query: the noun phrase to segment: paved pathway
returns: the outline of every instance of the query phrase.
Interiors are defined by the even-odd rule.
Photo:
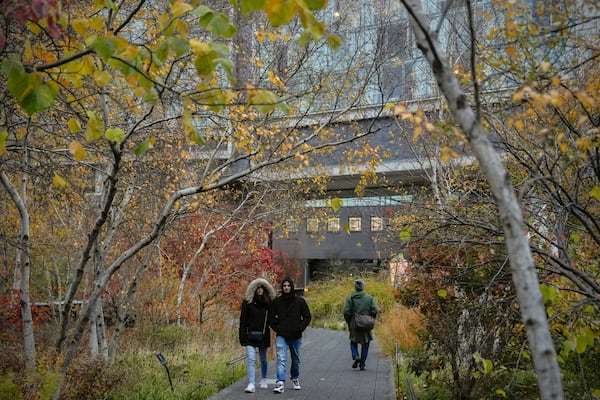
[[[331,400],[395,400],[395,393],[392,360],[380,353],[380,349],[376,341],[371,342],[370,348],[365,371],[350,368],[352,363],[347,331],[337,331],[318,328],[308,328],[305,333],[301,350],[300,382],[302,390],[293,390],[289,378],[286,382],[286,388],[284,394],[277,394],[272,392],[275,382],[275,361],[269,363],[268,381],[269,385],[268,390],[256,388],[256,393],[251,394],[243,393],[248,381],[245,377],[208,399],[211,400],[266,399]],[[235,368],[245,368],[245,361],[241,361]],[[258,379],[257,384],[260,380],[260,368],[257,364]],[[289,375],[290,360],[288,356],[288,379]]]

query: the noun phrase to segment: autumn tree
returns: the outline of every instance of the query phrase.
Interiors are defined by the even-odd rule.
[[[317,100],[320,93],[345,93],[322,80],[327,74],[314,75],[314,85],[287,93],[295,68],[283,68],[281,78],[270,67],[258,71],[260,79],[251,80],[246,61],[253,61],[260,68],[260,57],[246,53],[251,32],[232,25],[230,15],[245,18],[262,10],[266,16],[263,34],[281,42],[298,39],[298,52],[309,46],[338,45],[335,37],[324,37],[325,27],[312,13],[324,5],[324,1],[296,2],[296,8],[277,7],[278,1],[263,5],[242,0],[233,11],[229,3],[216,2],[210,6],[195,3],[142,1],[134,3],[65,4],[62,9],[53,1],[30,3],[20,1],[2,9],[5,36],[1,56],[5,83],[0,148],[2,181],[10,197],[2,197],[11,213],[20,213],[21,234],[10,234],[20,241],[17,267],[26,355],[30,369],[35,365],[35,344],[29,311],[32,303],[28,291],[32,282],[22,265],[29,267],[31,254],[38,254],[51,286],[47,298],[58,305],[61,318],[56,331],[56,349],[64,355],[58,369],[64,378],[84,337],[88,337],[90,351],[112,357],[116,353],[118,334],[127,315],[127,306],[118,309],[118,325],[111,339],[107,333],[102,300],[122,292],[126,303],[144,283],[145,273],[151,265],[160,265],[159,240],[179,221],[202,206],[212,210],[213,193],[233,186],[248,187],[266,180],[289,181],[320,174],[310,155],[371,134],[370,128],[355,135],[340,136],[326,126],[359,102],[361,90],[343,99],[343,105],[324,122],[306,118],[316,109],[304,100],[311,94]],[[196,284],[193,294],[205,296],[215,276],[207,273]],[[229,198],[228,213],[216,226],[235,216],[236,202]],[[43,247],[38,244],[49,230],[55,234]],[[235,265],[226,256],[214,265]],[[268,208],[257,195],[253,200],[257,206]],[[299,16],[286,33],[281,27]],[[83,305],[76,319],[72,319],[80,301]],[[238,219],[238,228],[253,221]],[[32,233],[26,229],[30,221],[35,221]],[[215,261],[219,252],[215,250],[208,260]],[[255,261],[249,260],[248,269],[256,268]],[[36,244],[27,252],[32,237]],[[255,43],[262,43],[259,30]],[[284,122],[285,114],[295,116]],[[191,256],[189,267],[197,263]],[[290,161],[288,169],[279,167]]]
[[[578,182],[576,193],[585,193],[586,203],[592,205],[598,181],[595,175],[577,173],[578,168],[594,171],[594,138],[597,123],[588,111],[594,102],[579,101],[580,108],[572,108],[577,99],[588,98],[592,86],[578,87],[572,79],[577,70],[583,72],[588,61],[598,58],[597,49],[589,40],[596,36],[588,15],[597,15],[597,7],[591,4],[584,8],[587,15],[580,14],[575,6],[554,4],[549,8],[527,9],[525,4],[511,5],[501,4],[498,8],[480,9],[470,2],[464,3],[465,50],[470,56],[469,65],[462,76],[462,65],[453,66],[432,31],[419,2],[406,1],[417,43],[429,62],[455,123],[460,126],[488,180],[500,214],[500,224],[507,247],[513,278],[537,374],[541,398],[563,398],[562,388],[555,349],[542,303],[549,295],[547,286],[542,286],[544,297],[538,286],[538,277],[547,284],[555,278],[570,280],[583,297],[594,292],[594,283],[585,277],[588,272],[585,261],[580,269],[570,265],[563,270],[538,261],[538,254],[548,259],[557,245],[563,243],[561,256],[567,258],[569,239],[557,239],[553,231],[555,217],[564,213],[565,208],[546,211],[546,202],[527,200],[540,195],[538,188],[553,198],[558,192],[574,198],[581,198],[565,188],[558,190],[547,185],[547,179],[574,182]],[[438,224],[463,223],[457,212],[443,208]],[[508,173],[500,163],[495,150],[505,150],[509,155],[509,171],[514,174],[514,182],[508,182]],[[483,133],[489,127],[504,142],[495,148]],[[585,133],[569,142],[564,126],[568,132],[576,132],[573,127],[582,126]],[[480,22],[494,20],[493,28],[479,35]],[[581,330],[580,351],[585,352],[590,335]],[[546,115],[557,115],[556,124],[549,127]],[[494,233],[495,225],[480,224],[480,228]],[[584,214],[593,217],[595,208],[586,205]],[[545,123],[531,130],[529,123],[537,120]],[[531,212],[526,220],[522,219],[520,207]],[[593,257],[597,252],[597,246],[593,243],[588,254]],[[550,138],[550,151],[539,147]],[[565,164],[571,165],[571,171],[556,168]],[[581,167],[575,168],[576,163],[560,161],[581,160]],[[444,27],[445,13],[436,26]],[[511,185],[519,189],[519,198],[514,194]],[[402,107],[397,114],[409,116]],[[526,127],[530,137],[523,142]],[[568,151],[568,143],[573,143],[572,152]],[[552,166],[552,172],[548,173],[545,166]],[[564,101],[571,96],[575,102]],[[561,221],[574,221],[567,217]],[[578,259],[583,253],[577,250]],[[518,112],[521,118],[513,118]],[[526,229],[531,241],[525,236]]]

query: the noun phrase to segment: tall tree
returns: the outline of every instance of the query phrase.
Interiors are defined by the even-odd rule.
[[[39,195],[48,188],[44,201],[23,204],[36,211],[36,231],[31,236],[42,237],[46,226],[61,232],[64,252],[52,254],[57,264],[55,282],[67,282],[56,288],[56,300],[61,306],[61,320],[56,335],[56,347],[63,355],[59,370],[63,380],[87,331],[92,330],[90,349],[112,357],[118,336],[107,347],[99,302],[117,275],[131,278],[128,293],[133,293],[153,252],[141,257],[142,251],[157,243],[174,222],[202,204],[210,205],[213,191],[231,188],[235,182],[305,177],[302,172],[318,166],[309,156],[373,133],[368,129],[355,136],[340,137],[325,127],[358,101],[358,94],[320,125],[308,118],[313,107],[286,93],[286,84],[269,69],[254,82],[237,82],[247,74],[239,74],[230,50],[237,43],[246,43],[229,19],[230,10],[225,2],[215,2],[213,9],[201,3],[139,1],[132,3],[67,4],[61,9],[51,0],[38,9],[23,1],[3,10],[6,38],[0,55],[5,82],[3,116],[0,137],[1,171],[10,185],[23,170],[37,172],[34,187]],[[284,7],[287,2],[272,1],[267,4],[243,1],[234,4],[246,15],[261,10],[275,29],[300,16],[291,35],[299,34],[299,50],[322,37],[326,29],[313,13],[325,3],[296,1],[296,7]],[[17,161],[24,152],[38,155],[30,170]],[[279,122],[286,112],[298,116],[286,124],[269,123],[265,116]],[[302,94],[331,89],[317,81]],[[72,311],[80,300],[84,306],[74,322]],[[43,211],[52,210],[47,224],[37,222],[48,217]],[[252,58],[247,54],[239,55],[246,61]],[[27,136],[27,147],[19,146]]]
[[[596,36],[591,29],[589,15],[597,15],[597,8],[590,4],[587,10],[588,16],[579,15],[575,8],[565,5],[544,10],[540,8],[533,10],[538,23],[533,24],[525,4],[505,5],[494,14],[494,9],[484,10],[479,15],[478,22],[496,18],[494,27],[487,32],[485,38],[502,51],[489,52],[486,47],[476,45],[484,39],[478,35],[474,5],[467,1],[464,5],[467,13],[465,34],[470,63],[460,81],[468,84],[468,95],[457,79],[461,70],[448,62],[436,35],[425,16],[419,1],[402,1],[408,10],[416,41],[430,65],[439,87],[447,101],[450,112],[456,123],[460,126],[487,178],[498,207],[500,225],[503,230],[513,277],[538,379],[540,394],[543,399],[564,398],[560,373],[533,258],[531,252],[521,207],[513,189],[508,172],[502,165],[495,149],[487,136],[482,119],[487,111],[481,104],[486,104],[480,87],[484,82],[486,90],[515,89],[513,100],[521,101],[527,93],[526,108],[533,110],[527,115],[536,115],[543,107],[553,108],[558,115],[563,114],[555,107],[561,103],[561,95],[539,94],[538,89],[530,90],[530,80],[538,74],[548,76],[550,65],[564,66],[567,58],[574,57],[583,61],[598,58],[598,51],[589,39]],[[515,127],[521,132],[524,123],[509,117],[510,126],[496,131],[502,136],[506,135],[509,152],[516,153]],[[584,293],[593,293],[594,289],[588,286],[591,280],[580,281],[582,270],[569,269],[556,273],[573,276],[573,282]],[[543,239],[550,227],[545,221],[528,227]],[[582,108],[579,123],[590,128],[598,123]],[[539,22],[545,18],[554,21],[554,25],[540,33]],[[491,71],[506,66],[501,79],[491,79]],[[598,186],[592,179],[582,192],[592,194]],[[561,43],[574,52],[558,52],[555,43]],[[503,94],[499,92],[495,105],[502,102]],[[586,146],[584,151],[594,153],[593,146]],[[538,253],[535,243],[541,242],[535,239],[530,246]],[[530,182],[525,193],[534,193]],[[549,161],[537,165],[559,165]],[[594,160],[594,157],[584,156],[583,160]],[[495,62],[481,62],[495,57]],[[530,98],[535,101],[530,108],[528,102]],[[566,257],[569,251],[562,251],[561,256]],[[562,82],[561,78],[556,76],[553,81]],[[403,115],[405,110],[399,107],[398,112]],[[588,140],[584,139],[576,143],[580,145]],[[490,117],[494,124],[500,121]],[[584,90],[580,96],[587,98]],[[593,215],[589,207],[587,215]],[[446,11],[452,8],[450,2]],[[568,40],[557,41],[561,37]],[[499,111],[495,106],[493,112]]]

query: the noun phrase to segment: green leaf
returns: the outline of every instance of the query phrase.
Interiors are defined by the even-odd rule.
[[[277,106],[280,110],[282,112],[287,115],[288,113],[289,115],[291,111],[289,107],[286,102],[282,101],[278,103]]]
[[[338,36],[330,35],[327,38],[327,46],[334,50],[338,50],[339,49],[341,44],[341,40]]]
[[[327,3],[328,0],[305,0],[305,2],[307,6],[310,10],[319,10],[323,8]]]
[[[253,105],[262,113],[267,113],[274,109],[276,105],[280,100],[278,96],[274,93],[270,91],[262,89],[259,89],[252,92],[249,98],[249,104]]]
[[[155,54],[157,61],[159,61],[161,65],[165,62],[168,57],[169,51],[169,41],[162,41],[158,46],[154,54]]]
[[[105,136],[108,140],[113,142],[120,143],[125,139],[125,133],[122,129],[117,127],[118,128],[110,128],[106,130]]]
[[[114,39],[109,39],[105,37],[98,37],[93,45],[95,51],[104,61],[108,61],[116,51],[117,47]]]
[[[180,57],[188,53],[190,49],[189,42],[186,40],[181,39],[173,37],[170,37],[168,40],[170,50],[173,51],[176,57]]]
[[[260,10],[264,5],[266,1],[267,0],[240,0],[240,3],[243,15],[245,15],[249,13],[250,12]]]
[[[540,289],[544,302],[544,304],[548,305],[555,304],[559,297],[559,292],[558,288],[544,284],[540,284]]]
[[[293,0],[271,0],[265,3],[263,7],[264,12],[266,13],[270,23],[273,27],[277,27],[286,24],[292,20],[295,14],[295,5]]]
[[[578,354],[583,354],[588,347],[592,347],[594,343],[595,339],[595,335],[594,334],[589,327],[585,327],[582,333],[575,338],[576,345],[575,349]]]
[[[237,32],[237,28],[229,23],[228,19],[225,15],[220,13],[215,15],[208,13],[200,18],[201,25],[205,27],[208,31],[213,33],[221,37],[230,38]]]
[[[448,294],[448,292],[444,289],[440,289],[437,291],[437,295],[442,298],[446,298]]]
[[[94,112],[87,110],[88,121],[84,135],[87,141],[93,141],[98,139],[102,136],[104,129],[104,124],[102,120],[98,118]]]
[[[135,155],[139,157],[140,156],[144,154],[149,150],[153,148],[155,143],[155,139],[153,138],[147,138],[147,139],[140,143],[135,149]]]
[[[482,359],[482,361],[484,369],[484,373],[487,375],[492,372],[493,368],[493,364],[491,360],[487,359]]]
[[[411,235],[410,231],[407,231],[406,230],[399,232],[399,234],[400,240],[405,241],[405,242],[410,240],[411,239]]]
[[[52,86],[44,84],[41,84],[34,89],[34,91],[24,98],[20,103],[29,116],[35,113],[43,111],[49,108],[53,103],[58,93],[58,90]]]
[[[58,93],[58,88],[56,85],[43,83],[39,74],[35,73],[27,73],[21,63],[15,60],[11,60],[7,59],[2,62],[2,69],[8,77],[8,87],[9,91],[28,115],[43,111],[50,107],[54,101]]]
[[[189,136],[192,140],[193,142],[197,144],[204,145],[206,144],[206,140],[205,139],[200,133],[197,128],[194,127],[190,133]]]
[[[203,55],[198,54],[194,62],[194,67],[195,65],[196,70],[201,77],[207,77],[212,74],[214,70],[214,66],[213,61],[216,57],[214,53],[206,53]]]
[[[210,8],[204,5],[201,5],[195,9],[193,13],[197,16],[201,18],[209,14],[211,15],[211,19],[214,13]],[[210,19],[206,21],[208,22]]]
[[[156,105],[158,102],[159,98],[158,94],[154,88],[151,88],[150,90],[143,95],[143,99],[147,104],[152,105]]]
[[[506,393],[505,391],[501,389],[498,389],[494,392],[504,398],[506,398]]]

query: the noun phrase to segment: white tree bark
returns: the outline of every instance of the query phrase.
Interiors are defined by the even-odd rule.
[[[18,190],[12,183],[4,171],[0,171],[0,180],[12,199],[19,212],[20,219],[19,240],[19,250],[17,254],[15,277],[15,287],[20,291],[20,308],[21,312],[24,346],[26,367],[31,370],[35,370],[36,366],[36,351],[30,295],[30,250],[31,246],[30,233],[30,218],[25,199],[24,191],[20,195]],[[27,178],[24,172],[22,190],[26,190],[25,182]]]
[[[479,116],[473,109],[441,51],[441,46],[429,29],[429,25],[424,16],[420,0],[401,0],[406,7],[410,16],[410,22],[418,45],[427,59],[439,86],[448,103],[452,114],[470,143],[475,156],[478,160],[487,178],[498,207],[500,223],[503,229],[511,267],[512,277],[519,301],[522,318],[526,328],[530,348],[537,376],[541,400],[564,399],[561,377],[537,276],[530,250],[528,238],[525,232],[521,209],[518,202],[508,174],[499,157],[485,133]]]

